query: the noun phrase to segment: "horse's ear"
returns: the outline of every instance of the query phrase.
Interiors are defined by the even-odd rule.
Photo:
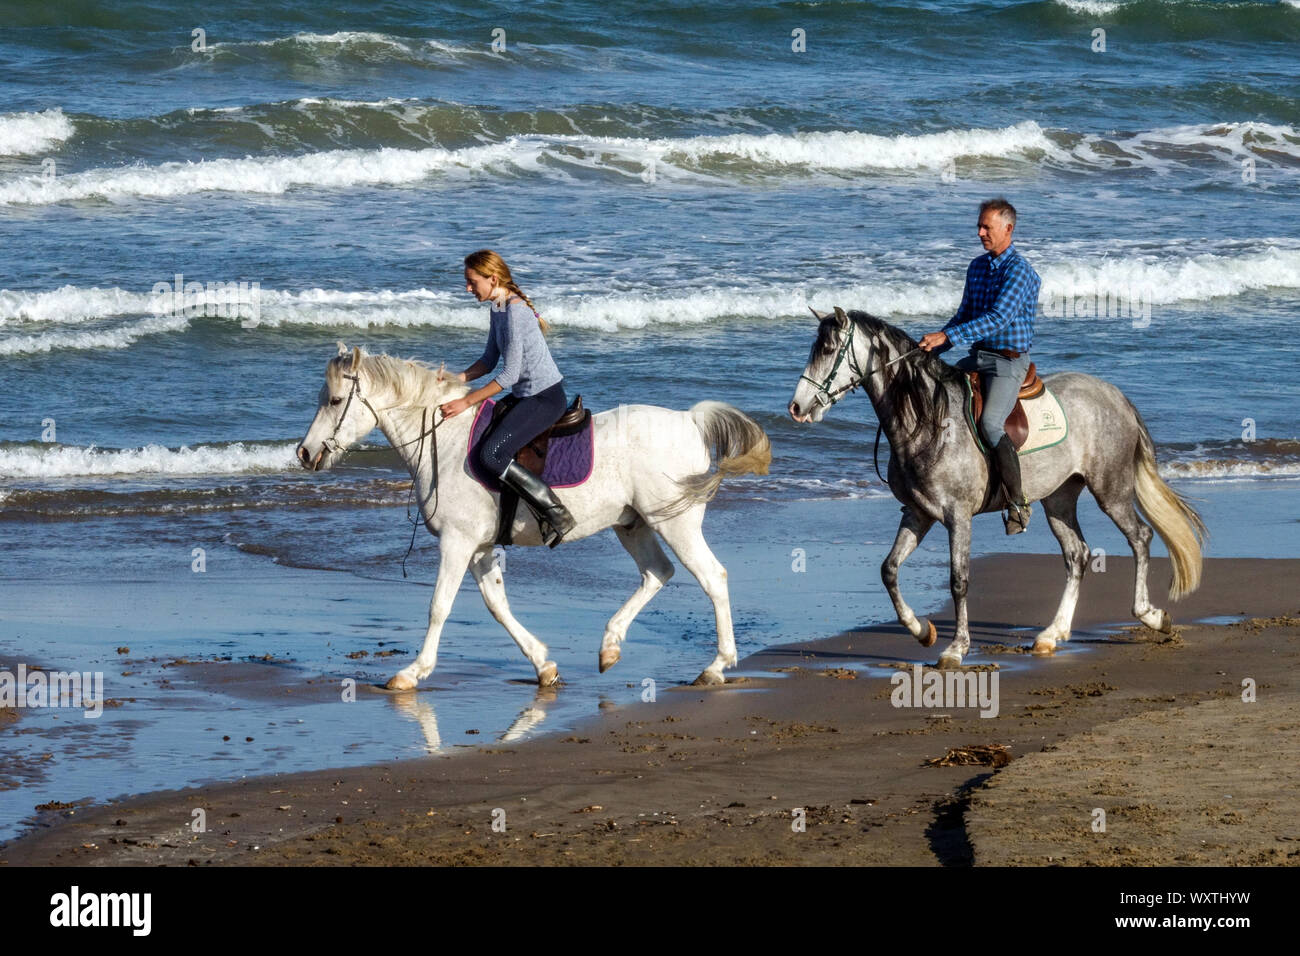
[[[342,339],[337,342],[338,351],[337,355],[340,356],[347,354],[348,350]]]
[[[822,321],[826,316],[820,313],[818,313],[816,309],[810,306],[808,307],[818,322]]]
[[[849,321],[848,317],[844,310],[838,306],[834,306],[834,313],[837,320],[841,325],[847,325]]]
[[[360,347],[356,346],[353,350],[352,355],[352,361],[349,371],[355,373],[359,366],[361,360],[362,354]]]
[[[446,377],[445,370],[445,361],[440,364],[436,374],[436,379],[440,382],[445,381]]]

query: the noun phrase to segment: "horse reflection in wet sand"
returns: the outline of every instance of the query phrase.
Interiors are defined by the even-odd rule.
[[[723,669],[737,664],[726,571],[707,545],[701,530],[705,509],[724,477],[747,473],[766,474],[771,455],[768,437],[756,422],[727,404],[704,400],[685,412],[639,404],[593,415],[596,458],[591,477],[581,485],[555,491],[578,524],[564,539],[570,542],[610,527],[641,570],[641,585],[608,622],[598,657],[602,673],[619,660],[620,646],[634,617],[672,576],[674,568],[658,541],[662,539],[697,580],[714,605],[718,642],[716,655],[696,683],[723,684]],[[315,416],[296,453],[303,467],[316,471],[331,468],[348,448],[378,426],[404,460],[412,476],[425,527],[439,539],[440,559],[425,641],[416,659],[387,682],[388,689],[411,690],[435,668],[440,635],[467,567],[473,573],[489,611],[505,627],[534,668],[541,687],[557,682],[558,666],[546,658],[547,647],[515,619],[507,602],[502,572],[493,556],[499,498],[476,481],[467,468],[467,449],[473,416],[465,413],[442,421],[437,406],[469,392],[453,377],[415,361],[348,350],[340,343],[338,355],[329,361]],[[542,545],[539,523],[528,508],[521,508],[513,528],[516,545]],[[717,458],[717,469],[710,472],[711,454]]]
[[[926,647],[937,639],[933,623],[920,623],[897,587],[899,568],[937,521],[948,529],[950,542],[950,586],[956,614],[955,636],[939,657],[940,666],[958,666],[969,649],[967,598],[972,515],[1000,509],[1002,493],[990,494],[990,464],[963,423],[964,374],[930,353],[916,351],[917,343],[901,330],[865,313],[836,308],[833,315],[819,316],[818,334],[787,411],[796,422],[818,422],[838,399],[860,384],[868,396],[892,448],[886,481],[904,509],[894,545],[882,566],[882,577],[901,623]],[[1034,653],[1048,653],[1067,640],[1089,552],[1076,518],[1076,502],[1085,486],[1128,540],[1136,560],[1133,614],[1146,626],[1168,633],[1173,628],[1169,613],[1150,604],[1147,581],[1152,528],[1137,515],[1139,507],[1169,550],[1173,573],[1169,597],[1175,600],[1199,587],[1202,564],[1200,541],[1206,530],[1197,512],[1158,476],[1153,441],[1137,410],[1118,388],[1093,376],[1063,371],[1042,378],[1067,414],[1069,425],[1065,440],[1022,458],[1023,489],[1030,501],[1041,501],[1047,520],[1062,549],[1067,569],[1066,587],[1053,622],[1035,637]]]

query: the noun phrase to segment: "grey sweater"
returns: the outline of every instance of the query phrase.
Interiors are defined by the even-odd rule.
[[[535,316],[522,300],[514,300],[503,310],[491,309],[489,337],[485,351],[479,361],[491,371],[504,355],[504,367],[495,380],[503,390],[511,390],[520,398],[532,396],[561,381],[562,377],[550,353]]]

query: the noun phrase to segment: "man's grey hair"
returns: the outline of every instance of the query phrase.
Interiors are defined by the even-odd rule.
[[[983,201],[978,209],[981,218],[986,211],[993,211],[1000,214],[1003,220],[1014,227],[1017,219],[1017,214],[1014,206],[1002,196]]]

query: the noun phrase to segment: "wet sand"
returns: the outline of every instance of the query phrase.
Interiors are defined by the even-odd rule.
[[[971,668],[999,668],[999,716],[980,719],[976,710],[892,707],[889,676],[899,663],[935,661],[951,619],[949,608],[935,617],[941,644],[924,651],[896,625],[866,626],[825,640],[770,648],[743,661],[735,681],[719,689],[658,688],[656,700],[611,708],[567,731],[519,743],[494,743],[453,755],[268,777],[136,797],[107,805],[47,813],[41,828],[0,848],[0,864],[17,865],[812,864],[933,865],[1018,864],[1293,864],[1300,860],[1295,723],[1285,704],[1296,699],[1300,630],[1296,583],[1300,560],[1207,559],[1202,589],[1171,609],[1177,626],[1171,636],[1128,625],[1133,563],[1112,556],[1106,573],[1087,576],[1072,641],[1049,660],[1024,654],[1035,628],[1050,620],[1063,580],[1059,556],[1007,555],[974,563]],[[1005,746],[1011,759],[1004,767],[928,765],[953,747]],[[1162,559],[1153,567],[1153,592],[1161,596],[1170,571]],[[206,832],[191,832],[194,809],[206,811]],[[1241,701],[1245,678],[1255,681],[1256,702]],[[1097,807],[1106,811],[1106,832],[1092,829]],[[1193,622],[1225,616],[1244,620],[1226,625]]]

